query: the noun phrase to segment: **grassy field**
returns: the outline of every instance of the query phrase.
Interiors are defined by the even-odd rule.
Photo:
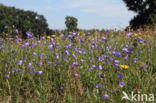
[[[130,101],[125,99],[121,101],[123,95],[123,91],[130,95],[131,92],[143,94],[156,94],[156,35],[151,31],[121,32],[117,32],[110,30],[103,34],[97,33],[93,34],[87,33],[73,33],[67,36],[65,36],[58,31],[55,38],[48,36],[43,36],[39,41],[37,38],[33,37],[31,33],[27,32],[28,38],[27,40],[22,40],[18,34],[16,38],[12,38],[7,34],[5,38],[0,38],[0,102],[3,103],[71,103],[132,103],[135,101]]]

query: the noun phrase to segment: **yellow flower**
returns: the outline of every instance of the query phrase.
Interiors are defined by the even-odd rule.
[[[121,65],[119,66],[123,69],[128,69],[130,67],[127,65]]]
[[[47,36],[47,39],[51,39],[51,37],[49,36]]]
[[[138,34],[136,33],[133,34],[136,36],[138,36]]]
[[[8,36],[7,32],[5,35]]]

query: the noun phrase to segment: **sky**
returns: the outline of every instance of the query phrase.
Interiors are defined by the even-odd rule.
[[[0,0],[0,4],[1,3],[7,6],[13,6],[17,8],[27,10],[31,10],[40,14],[44,15],[47,20],[48,23],[50,28],[55,29],[64,29],[66,28],[65,23],[65,17],[68,16],[73,16],[77,18],[78,20],[78,28],[83,29],[116,29],[122,29],[129,25],[129,21],[132,19],[135,14],[131,11],[128,11],[127,7],[126,6],[122,0]]]

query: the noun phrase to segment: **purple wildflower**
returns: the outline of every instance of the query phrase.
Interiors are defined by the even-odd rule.
[[[33,56],[36,56],[36,54],[37,53],[33,52]]]
[[[15,31],[16,35],[17,34],[19,33],[17,28]]]
[[[57,48],[59,45],[59,43],[58,43],[55,44]]]
[[[11,69],[11,72],[14,73],[15,71],[15,69]]]
[[[92,68],[89,68],[90,71],[94,69],[95,68],[90,67]]]
[[[12,39],[14,38],[9,38],[10,41],[14,40]]]
[[[106,47],[108,51],[109,50],[112,49],[112,46],[110,45]]]
[[[60,90],[63,90],[64,88],[64,86],[62,86],[61,85]]]
[[[86,54],[86,50],[83,50],[83,54]]]
[[[21,45],[21,48],[24,49],[26,47],[23,45]]]
[[[21,69],[20,68],[15,71],[17,72],[21,72]]]
[[[27,42],[26,41],[25,46],[29,46],[29,43]]]
[[[45,37],[43,36],[40,38],[45,39]]]
[[[10,77],[9,73],[8,75],[7,73],[6,78],[9,79]]]
[[[136,60],[136,58],[133,59],[134,63],[138,62]]]
[[[127,36],[130,37],[134,34],[132,33],[127,33]]]
[[[72,33],[72,36],[76,36],[76,33]]]
[[[127,48],[123,48],[123,51],[127,53],[128,53],[128,49]]]
[[[142,42],[143,44],[144,40],[143,38],[139,38],[138,40],[141,44]]]
[[[96,83],[96,88],[100,88],[101,85],[98,83],[97,85]]]
[[[96,65],[92,65],[92,68],[96,68]]]
[[[123,88],[125,84],[123,80],[122,82],[119,83],[119,85],[122,89]]]
[[[144,68],[145,69],[149,68],[148,67],[145,63]]]
[[[119,64],[115,64],[115,67],[119,67]]]
[[[90,32],[87,32],[88,35],[90,35]]]
[[[9,65],[11,61],[9,59],[8,63]]]
[[[58,32],[58,29],[56,27],[55,32]]]
[[[119,73],[121,74],[118,74],[118,78],[121,79],[123,78],[123,74]]]
[[[120,62],[117,60],[115,60],[114,63],[117,64]]]
[[[41,42],[39,39],[38,43],[42,43]]]
[[[71,40],[72,39],[72,35],[68,35],[68,39]]]
[[[70,44],[69,42],[68,47],[71,48],[72,46],[71,42]]]
[[[82,54],[82,51],[80,50],[78,50],[79,54]]]
[[[82,59],[80,59],[81,64],[84,60]]]
[[[133,47],[131,45],[129,48],[129,51],[132,51],[133,49]]]
[[[33,43],[33,47],[36,47],[37,45],[37,43]]]
[[[55,66],[56,66],[60,63],[58,62],[59,61],[55,62]]]
[[[52,38],[49,40],[52,42],[55,40]]]
[[[100,64],[98,67],[99,70],[102,70],[102,66]]]
[[[72,57],[76,59],[76,55],[74,54],[72,54]]]
[[[64,38],[64,34],[61,34],[60,37],[63,38]]]
[[[39,64],[40,66],[44,64],[40,61]]]
[[[76,73],[75,76],[77,79],[79,76],[79,74]]]
[[[33,37],[31,33],[30,32],[26,32],[28,39],[32,38]]]
[[[110,33],[109,32],[108,28],[107,30],[105,30],[106,33]]]
[[[137,29],[137,32],[140,33],[140,29]]]
[[[29,46],[29,49],[32,49],[32,46]]]
[[[73,63],[74,66],[78,66],[78,63],[76,62]]]
[[[117,52],[114,50],[113,49],[112,54],[115,54]]]
[[[37,71],[37,74],[40,75],[44,72],[42,71]]]
[[[22,65],[22,61],[23,62],[21,59],[18,63],[18,65]]]
[[[50,45],[49,46],[49,50],[51,50],[53,46],[52,44]]]
[[[40,58],[43,59],[44,53],[40,53]]]
[[[108,94],[105,94],[103,97],[104,100],[108,100],[108,96],[109,98]]]
[[[99,61],[103,61],[104,59],[103,55],[102,57],[99,57]]]
[[[122,55],[121,54],[120,52],[116,52],[115,56],[116,54],[116,58],[117,56],[118,58]]]
[[[33,68],[32,67],[32,63],[30,61],[28,65],[29,69]]]
[[[103,36],[101,39],[102,41],[106,41],[107,39]]]
[[[66,51],[69,47],[67,46],[65,46]]]
[[[55,53],[56,58],[59,59],[59,53]]]
[[[65,52],[68,56],[69,54],[68,50],[67,49]]]
[[[20,38],[17,39],[18,42],[22,42],[22,39]]]
[[[111,56],[108,61],[111,62],[113,59]]]
[[[82,44],[84,41],[84,39],[82,38],[80,40]]]

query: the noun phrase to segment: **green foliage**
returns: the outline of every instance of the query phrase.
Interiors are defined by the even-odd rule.
[[[78,24],[76,23],[78,22],[77,18],[70,16],[66,16],[66,18],[64,19],[66,19],[65,23],[68,31],[72,32],[73,31],[77,31],[78,30],[77,27]]]
[[[49,31],[47,22],[46,21],[46,20],[43,15],[40,15],[35,12],[30,11],[26,11],[18,9],[17,9],[14,7],[7,7],[1,4],[0,5],[0,33],[4,32],[8,32],[8,30],[12,30],[13,33],[13,30],[17,29],[19,30],[22,35],[23,33],[23,37],[26,37],[26,31],[31,31],[35,36],[40,35],[45,32]]]
[[[130,21],[130,24],[133,28],[141,26],[148,25],[154,26],[156,23],[156,0],[122,0],[127,4],[125,5],[129,8],[127,9],[133,11],[136,13],[138,14]]]

